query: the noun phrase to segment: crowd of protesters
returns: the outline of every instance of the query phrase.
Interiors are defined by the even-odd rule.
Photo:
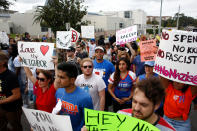
[[[153,72],[154,65],[154,61],[141,62],[140,56],[139,41],[144,41],[148,39],[144,36],[140,37],[138,42],[134,41],[126,44],[124,46],[116,45],[115,36],[110,37],[105,40],[102,36],[98,40],[92,39],[80,39],[74,47],[68,47],[63,53],[63,59],[61,63],[57,63],[62,52],[57,49],[53,59],[55,70],[47,70],[25,67],[21,67],[20,59],[17,48],[17,41],[36,42],[47,42],[47,37],[43,36],[41,40],[37,39],[32,39],[27,31],[22,38],[9,38],[9,47],[2,47],[0,53],[0,131],[22,131],[22,126],[20,122],[22,111],[21,107],[31,108],[48,112],[60,115],[70,115],[72,127],[74,131],[87,130],[84,126],[84,108],[122,113],[128,115],[144,120],[154,125],[163,131],[191,131],[191,125],[189,115],[191,108],[191,104],[197,94],[197,89],[196,87],[168,80]]]

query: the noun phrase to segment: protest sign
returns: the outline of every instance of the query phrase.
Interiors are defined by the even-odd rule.
[[[156,45],[156,40],[149,40],[145,41],[141,41],[140,44],[140,52],[141,60],[142,62],[147,61],[154,61],[156,57],[158,47]]]
[[[197,60],[197,33],[191,32],[174,30],[170,31],[166,30],[163,30],[161,39],[157,55],[155,62],[154,72],[170,80],[171,80],[182,83],[193,85],[197,85],[197,71],[196,66]]]
[[[148,123],[144,121],[130,116],[117,113],[108,112],[92,110],[88,109],[85,108],[85,124],[89,131],[103,131],[107,130],[112,131],[133,131],[137,130],[144,131],[159,131],[159,129],[154,126],[153,125]]]
[[[55,115],[47,112],[36,110],[31,109],[27,109],[23,107],[22,108],[25,114],[26,118],[27,118],[30,125],[33,130],[34,131],[72,131],[71,121],[70,120],[70,116],[62,115]]]
[[[71,41],[73,44],[77,42],[80,36],[80,33],[75,30],[72,28],[70,28],[70,31],[72,31],[72,41]]]
[[[122,45],[129,42],[136,41],[137,39],[137,26],[135,25],[130,27],[117,31],[116,32],[116,44],[118,45]]]
[[[54,48],[54,43],[40,42],[25,42],[19,41],[18,44],[18,51],[19,55],[22,59],[22,66],[33,67],[35,67],[41,69],[49,70],[54,69],[54,65],[52,61],[53,50]]]
[[[83,38],[90,38],[90,39],[95,37],[94,32],[94,26],[81,26],[82,39]]]
[[[0,30],[0,43],[4,44],[9,45],[9,39],[6,32],[3,31],[2,33]]]
[[[57,47],[58,48],[63,49],[67,49],[71,46],[73,45],[71,44],[72,38],[72,31],[57,31],[56,43]]]

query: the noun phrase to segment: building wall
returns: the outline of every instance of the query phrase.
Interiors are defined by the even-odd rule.
[[[41,32],[41,28],[40,23],[34,23],[34,12],[30,12],[32,11],[25,13],[16,13],[11,15],[11,20],[13,23],[14,33],[21,34],[26,32],[30,32],[28,33],[33,37],[37,37],[39,34],[40,38],[42,35],[46,35],[48,33],[46,32]]]

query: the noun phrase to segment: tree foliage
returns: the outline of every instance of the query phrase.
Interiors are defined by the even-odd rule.
[[[1,8],[6,10],[10,8],[8,7],[13,3],[11,3],[6,0],[0,0],[0,10]]]
[[[42,25],[46,25],[51,28],[54,34],[56,34],[56,31],[65,31],[66,29],[66,23],[70,23],[70,25],[71,27],[77,29],[79,32],[81,24],[82,25],[84,25],[87,23],[81,20],[87,13],[87,7],[83,5],[82,6],[83,1],[77,0],[49,0],[48,4],[44,6],[41,6],[37,7],[35,16],[34,17],[34,22],[38,23],[39,21]]]
[[[188,26],[193,26],[197,27],[197,19],[195,19],[192,17],[186,16],[182,13],[180,14],[179,15],[179,28],[184,28]],[[172,19],[167,19],[169,20],[162,21],[162,26],[165,27],[176,27],[177,24],[178,14],[177,12]]]

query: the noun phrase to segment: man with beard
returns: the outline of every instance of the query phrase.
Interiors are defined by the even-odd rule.
[[[160,116],[155,113],[154,111],[158,109],[160,105],[160,104],[163,99],[165,95],[165,90],[162,85],[159,79],[154,77],[150,77],[152,78],[148,78],[137,83],[136,87],[134,91],[132,103],[132,108],[130,109],[126,109],[118,111],[118,113],[129,115],[139,119],[141,119],[155,126],[161,130],[162,131],[175,131],[175,129],[166,121]]]

